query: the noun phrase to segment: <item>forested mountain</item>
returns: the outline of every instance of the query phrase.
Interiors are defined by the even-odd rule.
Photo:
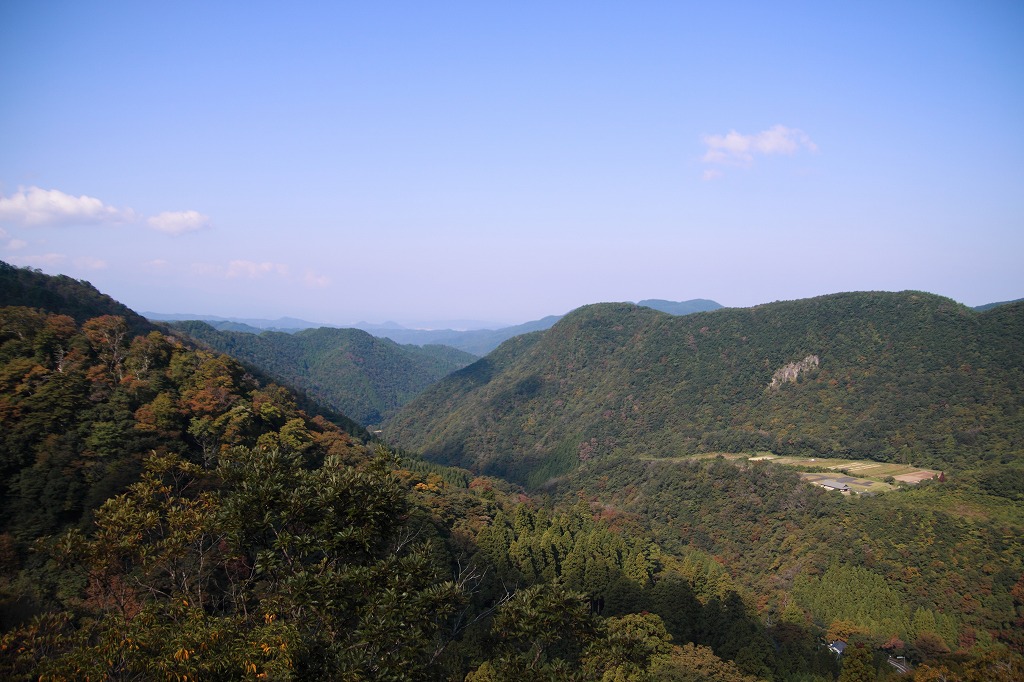
[[[410,329],[394,323],[386,323],[382,325],[356,324],[351,327],[365,331],[376,337],[390,339],[400,344],[421,346],[442,345],[458,349],[479,357],[487,354],[503,342],[518,335],[548,329],[560,319],[562,315],[550,315],[541,319],[497,329],[476,329],[466,330],[444,329]],[[282,318],[278,320],[246,319],[227,319],[215,317],[190,318],[189,316],[147,313],[148,318],[168,322],[190,322],[198,320],[206,323],[218,331],[260,333],[268,331],[294,333],[311,328],[320,328],[325,326],[292,318]],[[641,301],[638,305],[649,307],[676,315],[719,309],[721,305],[713,301],[700,299],[678,302],[656,299]]]
[[[378,450],[376,454],[323,417],[309,418],[285,389],[258,381],[230,357],[193,348],[158,330],[132,338],[122,317],[107,314],[78,324],[68,316],[22,307],[0,307],[0,460],[3,487],[0,535],[0,677],[7,679],[411,679],[494,680],[689,679],[699,671],[720,680],[745,682],[800,671],[833,677],[837,662],[817,646],[811,630],[799,626],[781,633],[761,623],[746,596],[705,553],[665,553],[636,528],[614,527],[588,502],[541,508],[509,485]],[[787,658],[775,656],[775,641],[784,635]]]
[[[889,654],[915,663],[915,680],[1015,680],[1024,675],[1024,516],[1017,502],[1024,489],[997,461],[1016,452],[995,444],[984,469],[898,493],[859,500],[809,486],[783,467],[723,459],[645,459],[598,436],[508,473],[540,485],[532,490],[367,443],[342,415],[311,416],[288,390],[261,380],[229,356],[193,347],[182,335],[164,330],[133,336],[122,316],[105,314],[81,321],[43,309],[0,306],[0,678],[15,680],[125,679],[554,680],[701,680],[732,681],[890,679]],[[643,336],[636,320],[679,320],[645,308],[614,305],[582,309],[546,333],[518,337],[455,376],[468,393],[493,381],[552,336],[604,339],[606,355],[577,352],[569,380],[603,368],[611,379],[627,338]],[[994,312],[966,317],[977,322],[971,369],[999,387],[999,367],[1015,362],[1018,320]],[[780,390],[798,388],[827,370],[826,356],[781,374]],[[941,321],[963,315],[943,300],[909,293],[911,305],[924,298]],[[719,310],[694,329],[699,351],[722,355],[722,348],[702,342]],[[512,399],[527,402],[545,386],[519,382]],[[822,642],[847,641],[847,653],[837,659]],[[1005,334],[1002,341],[982,341],[993,329]],[[576,383],[571,396],[583,400],[585,383]]]
[[[107,315],[117,315],[124,319],[131,334],[144,334],[157,329],[155,325],[111,297],[100,292],[88,282],[73,279],[64,275],[51,276],[30,268],[16,267],[0,260],[0,306],[20,306],[45,310],[52,313],[67,315],[80,324],[91,318]]]
[[[432,345],[425,346],[401,345],[387,339],[380,339],[360,330],[328,328],[308,329],[291,334],[280,332],[266,332],[256,335],[242,332],[218,331],[205,322],[171,322],[172,328],[255,367],[277,381],[295,387],[327,407],[352,417],[364,425],[377,424],[386,415],[407,402],[430,384],[474,361],[477,357],[449,347]]]
[[[484,356],[509,339],[524,334],[548,329],[561,319],[562,315],[551,315],[538,320],[494,330],[489,329],[464,331],[446,330],[418,330],[398,328],[367,328],[373,335],[390,338],[400,343],[425,344],[441,344],[457,348],[478,356]],[[696,312],[715,310],[723,306],[713,301],[701,299],[678,302],[656,299],[641,301],[638,305],[649,307],[676,315],[684,315]]]
[[[659,456],[716,451],[766,451],[908,462],[945,469],[961,468],[982,462],[1019,460],[1024,451],[1024,303],[1008,304],[980,314],[945,298],[919,292],[842,294],[676,317],[628,304],[601,304],[577,309],[548,331],[511,340],[486,357],[431,387],[387,423],[386,435],[401,445],[444,461],[523,481],[543,470],[549,476],[569,471],[582,461],[616,453]]]
[[[869,638],[873,648],[925,660],[998,643],[1024,650],[1024,516],[1015,500],[1024,493],[1022,438],[1024,306],[1015,303],[980,314],[946,299],[918,292],[845,294],[678,318],[635,306],[604,304],[576,310],[547,332],[520,337],[427,390],[385,426],[387,436],[434,459],[517,480],[556,499],[586,498],[602,506],[607,517],[637,524],[666,551],[706,551],[755,596],[761,613],[777,623],[821,623],[830,639]],[[793,472],[764,462],[739,464],[720,458],[681,458],[674,455],[759,450],[914,460],[956,472],[949,480],[879,497],[850,498],[807,485]]]
[[[966,650],[979,643],[1001,642],[1024,651],[1024,509],[1004,498],[983,494],[970,476],[872,497],[848,497],[803,483],[796,473],[764,462],[737,464],[724,459],[648,460],[615,456],[586,462],[579,470],[550,484],[549,492],[557,496],[582,497],[600,502],[608,516],[639,520],[645,532],[667,551],[699,550],[714,556],[731,576],[755,594],[763,614],[773,621],[823,624],[830,642],[859,633],[871,639],[880,650],[911,648],[914,659],[923,660],[951,651]]]

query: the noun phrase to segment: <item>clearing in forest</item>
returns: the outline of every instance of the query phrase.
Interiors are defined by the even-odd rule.
[[[745,459],[749,461],[769,461],[776,464],[809,471],[799,471],[802,478],[812,483],[830,479],[849,486],[850,490],[857,493],[890,491],[895,489],[894,485],[886,483],[884,479],[891,477],[895,481],[911,485],[938,477],[940,472],[911,466],[904,464],[835,458],[778,456],[770,453],[707,453],[699,455],[667,458],[665,459],[680,459],[707,458],[719,456],[734,460]]]

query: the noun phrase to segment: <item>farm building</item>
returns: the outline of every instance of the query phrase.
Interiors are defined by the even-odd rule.
[[[839,491],[844,494],[850,494],[850,489],[848,485],[832,479],[822,479],[814,482],[827,490],[834,490]]]

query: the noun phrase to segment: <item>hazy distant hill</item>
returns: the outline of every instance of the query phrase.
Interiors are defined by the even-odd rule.
[[[22,268],[0,261],[0,306],[23,306],[70,316],[79,324],[91,318],[107,315],[123,316],[133,334],[142,334],[157,329],[149,321],[107,295],[100,292],[88,282],[77,280],[64,275],[52,276],[30,268]]]
[[[679,302],[670,301],[658,299],[648,299],[637,302],[637,305],[651,308],[674,315],[685,315],[700,312],[706,312],[721,309],[723,306],[714,301],[705,299],[696,299]]]
[[[979,312],[983,312],[997,307],[1020,302],[1024,300],[1024,299],[1016,299],[1011,301],[995,302],[979,306],[975,306],[973,309]]]
[[[295,333],[267,332],[258,335],[240,332],[218,331],[205,322],[173,322],[171,326],[216,349],[258,368],[274,379],[299,389],[326,406],[342,412],[365,425],[379,423],[384,416],[404,404],[431,383],[475,360],[475,356],[448,347],[400,345],[388,339],[379,339],[361,330],[324,328],[302,330]]]
[[[152,312],[144,312],[143,314],[147,319],[165,322],[175,322],[200,320],[209,324],[219,330],[253,333],[260,333],[264,331],[274,331],[292,333],[305,329],[332,326],[308,321],[297,318],[285,317],[272,320],[261,318],[233,318],[210,315],[184,314],[172,314]]]
[[[495,330],[484,329],[463,331],[455,330],[421,330],[398,328],[376,328],[367,330],[375,336],[388,338],[399,343],[420,345],[429,344],[439,344],[456,348],[479,357],[485,355],[508,339],[526,333],[550,328],[562,316],[552,315],[539,320]]]
[[[563,317],[562,315],[551,315],[541,319],[495,330],[474,330],[466,331],[444,330],[414,330],[398,328],[365,328],[370,334],[390,338],[400,343],[418,344],[433,343],[447,345],[480,356],[486,355],[505,341],[522,334],[549,329]],[[638,305],[649,307],[676,315],[684,315],[696,312],[720,309],[721,305],[713,301],[701,299],[679,302],[651,299],[642,301]]]
[[[404,345],[444,345],[461,350],[479,357],[487,354],[503,342],[517,335],[550,328],[560,319],[562,315],[551,315],[538,320],[496,329],[471,328],[465,329],[410,329],[394,322],[375,324],[363,322],[348,326],[318,324],[295,318],[281,318],[274,320],[255,318],[227,318],[216,316],[206,316],[154,313],[144,313],[148,319],[163,321],[204,321],[217,330],[259,334],[265,331],[293,333],[306,329],[327,327],[360,329],[380,338],[387,338]],[[721,305],[713,301],[702,299],[678,302],[650,298],[638,304],[676,315],[719,309]],[[479,324],[472,321],[463,321],[466,325]]]
[[[485,358],[432,386],[386,424],[386,436],[404,447],[426,452],[437,458],[524,480],[530,470],[565,471],[580,461],[614,452],[658,455],[721,450],[764,450],[849,455],[948,466],[990,458],[1017,458],[1024,453],[1024,304],[1010,304],[980,314],[951,300],[925,293],[852,293],[675,317],[633,304],[599,304],[575,310],[548,331],[512,339]]]

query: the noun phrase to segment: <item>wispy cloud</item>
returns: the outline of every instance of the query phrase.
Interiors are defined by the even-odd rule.
[[[256,262],[245,260],[233,260],[229,262],[225,277],[232,278],[244,277],[252,279],[260,278],[272,274],[276,274],[282,276],[287,276],[289,269],[287,265],[278,263],[266,262]]]
[[[776,125],[766,130],[752,134],[742,134],[734,130],[724,134],[706,135],[701,139],[707,148],[701,162],[718,166],[727,166],[750,167],[757,155],[792,155],[803,149],[812,152],[818,152],[818,147],[808,135],[801,130],[780,125]],[[722,171],[717,169],[707,169],[703,176],[705,180],[712,180],[722,176]]]
[[[306,270],[304,277],[304,281],[307,286],[314,288],[325,288],[330,284],[330,280],[327,276],[319,274],[311,270]]]
[[[153,229],[172,235],[178,235],[188,232],[199,230],[209,226],[209,217],[193,210],[174,212],[164,212],[149,218],[146,222]]]
[[[28,245],[26,241],[19,239],[10,239],[8,242],[9,234],[2,228],[0,228],[0,243],[6,242],[3,246],[4,249],[13,251],[22,249]]]
[[[80,269],[91,270],[102,270],[108,268],[108,263],[101,259],[90,257],[79,257],[74,259],[74,265]]]
[[[65,254],[53,253],[44,253],[46,254],[27,255],[10,258],[10,262],[15,265],[41,268],[48,267],[56,267],[61,265],[67,261],[67,257]]]
[[[108,205],[99,199],[85,195],[76,196],[54,189],[48,190],[33,186],[19,189],[9,197],[0,196],[0,223],[8,226],[29,227],[48,227],[68,225],[107,225],[130,224],[142,222],[151,228],[174,236],[209,226],[209,217],[193,210],[161,213],[146,219],[131,208],[119,208]]]
[[[269,261],[256,261],[241,259],[230,260],[226,265],[207,262],[196,262],[191,265],[190,271],[194,276],[224,279],[239,279],[256,280],[274,278],[287,282],[300,283],[311,288],[324,288],[330,285],[331,281],[329,277],[307,268],[301,271],[301,275],[297,272],[293,273],[292,268],[287,264]],[[161,264],[166,267],[166,262]]]
[[[65,267],[68,262],[75,268],[79,270],[103,270],[108,268],[107,261],[94,257],[84,256],[69,258],[66,254],[52,252],[40,254],[30,254],[13,257],[9,259],[11,263],[16,265],[43,268]]]

